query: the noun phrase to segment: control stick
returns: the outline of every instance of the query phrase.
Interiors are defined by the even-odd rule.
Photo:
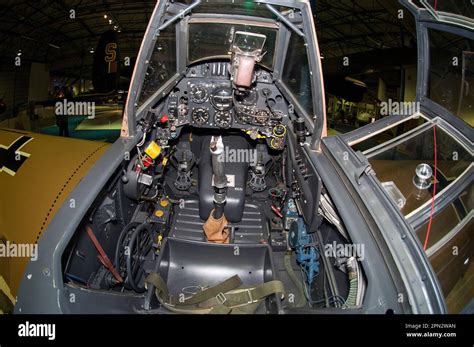
[[[224,214],[224,207],[226,202],[227,184],[227,178],[224,169],[224,160],[223,156],[224,150],[224,145],[221,136],[217,137],[212,136],[210,143],[210,151],[212,158],[213,179],[214,195],[214,209],[212,210],[208,219],[205,223],[203,227],[205,233],[208,241],[216,243],[229,243],[229,233],[227,229],[228,222]]]
[[[214,217],[219,218],[223,215],[224,211],[224,206],[226,202],[227,182],[227,178],[224,171],[224,161],[223,159],[224,147],[221,135],[217,138],[213,136],[210,143],[210,150],[212,157],[213,180],[214,192]]]

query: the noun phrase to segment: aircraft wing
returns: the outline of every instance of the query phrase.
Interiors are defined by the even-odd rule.
[[[99,142],[57,137],[22,131],[0,128],[0,283],[4,280],[10,288],[10,294],[15,296],[25,267],[30,259],[26,257],[16,257],[4,246],[9,245],[11,251],[16,247],[11,244],[22,245],[26,244],[35,245],[59,208],[65,201],[69,194],[94,164],[105,152],[110,144]],[[0,295],[5,291],[4,286],[0,286]],[[70,205],[73,209],[75,201],[70,201]],[[14,251],[19,251],[18,246]]]

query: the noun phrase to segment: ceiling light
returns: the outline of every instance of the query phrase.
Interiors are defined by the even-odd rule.
[[[104,19],[107,19],[108,18],[107,14],[104,14]]]
[[[109,19],[109,24],[112,24],[112,19]]]

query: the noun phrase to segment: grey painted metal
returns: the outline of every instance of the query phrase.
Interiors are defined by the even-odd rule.
[[[334,163],[333,154],[326,149],[323,140],[322,151],[318,152],[311,149],[309,144],[304,144],[304,150],[314,165],[313,169],[318,172],[340,215],[351,237],[352,244],[364,245],[364,258],[361,262],[364,273],[368,283],[363,305],[361,312],[375,314],[385,314],[389,309],[397,313],[408,313],[412,312],[407,300],[401,303],[397,301],[399,293],[407,298],[407,293],[387,248],[384,243],[376,240],[382,236],[377,234],[377,230],[373,231],[374,226],[369,226],[369,220],[360,210],[364,208],[362,201],[357,198],[355,191],[348,183],[345,175]],[[370,213],[366,210],[365,214]]]
[[[304,30],[306,37],[306,44],[310,69],[312,87],[313,105],[313,112],[314,130],[311,139],[311,148],[319,151],[323,130],[326,126],[326,108],[324,86],[320,52],[314,23],[309,2],[304,2],[305,7],[302,12]]]
[[[296,113],[305,119],[305,123],[307,128],[310,132],[311,133],[313,133],[315,128],[314,126],[314,122],[312,118],[302,107],[299,103],[298,100],[295,99],[293,95],[281,79],[276,81],[275,82],[282,94],[289,100],[291,100],[291,103],[296,111]]]
[[[267,3],[268,4],[265,4],[267,8],[279,18],[284,24],[290,28],[297,34],[302,37],[305,37],[305,34],[295,25],[290,21],[283,15],[271,5]]]
[[[277,21],[271,18],[267,18],[251,16],[247,15],[237,15],[222,13],[218,14],[212,13],[193,13],[189,16],[193,19],[191,20],[200,19],[214,19],[233,20],[245,22],[256,22],[261,25],[270,24],[277,25],[278,23]]]
[[[189,14],[191,10],[197,6],[201,3],[201,0],[196,0],[196,1],[184,9],[180,10],[178,14],[175,15],[170,18],[159,27],[158,30],[161,31],[163,30],[171,24],[172,24],[179,19],[183,19],[185,15]]]
[[[433,124],[431,122],[427,122],[423,124],[402,134],[399,136],[385,142],[379,145],[373,147],[363,152],[363,155],[368,159],[369,159],[382,153],[389,149],[393,148],[419,135],[424,132],[428,131],[428,129],[432,128]]]
[[[252,0],[256,3],[268,4],[276,6],[280,6],[290,8],[296,8],[301,10],[305,5],[305,4],[309,4],[309,0]]]
[[[275,52],[274,66],[273,71],[273,77],[274,81],[280,80],[283,70],[286,57],[287,48],[289,43],[290,35],[289,31],[286,26],[280,24],[279,31],[277,45]]]
[[[428,12],[439,22],[443,22],[456,25],[462,27],[470,28],[474,27],[474,19],[451,13],[447,13],[442,11],[438,11],[430,4],[425,0],[420,0],[420,3],[425,6]]]
[[[413,118],[413,116],[399,115],[393,115],[395,116],[385,117],[380,119],[375,122],[356,129],[350,132],[343,134],[339,135],[343,140],[352,145],[352,144],[360,142],[362,138],[363,139],[369,136],[372,136],[383,131],[389,127],[395,126],[409,119]]]
[[[363,203],[367,208],[384,238],[397,267],[399,273],[402,278],[408,293],[408,299],[412,307],[413,313],[447,313],[442,293],[439,284],[429,261],[417,237],[377,179],[366,158],[359,158],[341,138],[336,136],[323,139],[325,144],[349,179],[352,185]],[[360,178],[354,175],[359,172]],[[360,168],[367,168],[361,172]]]
[[[423,27],[420,22],[416,22],[417,36],[417,48],[418,52],[417,65],[417,75],[416,96],[416,100],[421,106],[422,99],[426,94],[428,87],[429,66],[430,64],[429,55],[424,53],[429,51],[429,38],[428,33]]]
[[[432,5],[425,0],[419,0],[423,7],[419,8],[418,6],[413,3],[413,0],[397,0],[412,12],[415,16],[423,20],[427,20],[432,21],[438,23],[444,23],[462,28],[470,28],[474,27],[474,19],[469,17],[457,14],[440,11],[435,11]]]
[[[185,75],[187,67],[187,52],[188,32],[187,28],[189,16],[185,18],[178,23],[176,29],[177,51],[177,71],[181,76]],[[186,54],[181,54],[181,52],[186,52]]]
[[[63,273],[61,260],[63,253],[77,229],[80,223],[99,193],[125,158],[125,153],[129,153],[142,136],[138,132],[134,138],[119,138],[81,181],[68,197],[55,216],[39,241],[38,246],[38,260],[29,262],[24,272],[23,278],[18,292],[15,313],[21,313],[25,312],[41,314],[52,313],[62,313],[65,305],[70,303],[63,282]],[[73,198],[75,202],[75,208],[70,208],[70,202]]]

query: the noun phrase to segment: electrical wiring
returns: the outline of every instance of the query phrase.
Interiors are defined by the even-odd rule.
[[[139,147],[137,145],[138,158],[140,165],[141,168],[144,168],[143,160],[143,156],[141,152]]]
[[[302,268],[301,270],[300,268],[302,275],[302,283],[304,291],[305,296],[307,301],[311,307],[318,304],[325,302],[325,299],[318,300],[314,301],[311,297],[310,293],[308,290],[308,286],[305,281],[304,279],[305,277],[305,273]]]
[[[321,194],[320,201],[320,206],[319,211],[329,222],[333,224],[342,236],[347,240],[349,240],[347,233],[340,220],[336,212],[331,200],[327,194]]]
[[[343,306],[345,305],[346,301],[344,298],[339,295],[334,295],[330,297],[329,296],[329,301],[334,300],[339,303],[340,303],[342,307]]]
[[[145,142],[146,137],[146,133],[144,133],[144,134],[141,141],[135,146],[139,147],[143,146],[143,145]]]

